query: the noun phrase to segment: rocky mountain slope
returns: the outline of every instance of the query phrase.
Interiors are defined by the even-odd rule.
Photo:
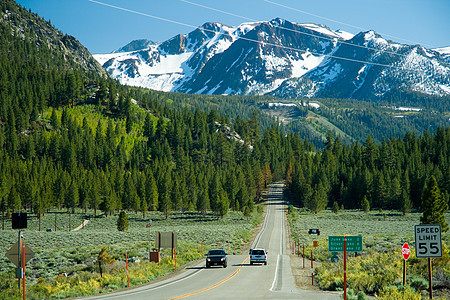
[[[443,51],[426,49],[421,46],[402,45],[385,39],[373,31],[362,32],[354,36],[341,31],[334,31],[322,25],[310,24],[297,24],[278,18],[268,22],[245,23],[237,27],[232,27],[217,23],[207,23],[186,35],[178,35],[162,43],[157,44],[149,42],[138,41],[130,43],[129,52],[117,52],[110,54],[98,54],[94,56],[112,76],[125,84],[150,88],[156,90],[205,94],[254,94],[259,95],[268,94],[283,98],[320,97],[351,98],[377,100],[399,91],[416,92],[437,96],[450,95],[450,65],[447,54]],[[135,48],[141,44],[140,50]]]
[[[7,0],[0,4],[0,22],[12,31],[13,35],[22,37],[22,39],[27,39],[34,43],[39,47],[46,47],[54,53],[63,53],[68,68],[72,68],[71,64],[74,62],[86,71],[92,71],[107,77],[108,75],[99,63],[95,60],[91,54],[77,39],[72,36],[65,34],[54,28],[50,22],[46,21],[36,14],[29,12],[13,1]]]

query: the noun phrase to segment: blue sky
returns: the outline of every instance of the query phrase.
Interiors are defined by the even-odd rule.
[[[154,41],[164,41],[179,33],[186,34],[194,29],[185,25],[199,26],[206,22],[219,22],[229,25],[236,26],[251,19],[266,21],[278,17],[297,23],[311,23],[323,24],[334,30],[340,29],[355,34],[364,30],[374,30],[388,39],[407,44],[421,44],[428,48],[432,48],[450,46],[450,0],[444,0],[275,0],[245,0],[184,0],[223,11],[216,11],[177,0],[96,0],[96,1],[142,13],[138,14],[106,6],[87,0],[15,0],[20,4],[50,21],[57,28],[63,32],[74,36],[93,53],[109,53],[135,39],[148,39]],[[178,24],[142,15],[149,15],[185,24]]]

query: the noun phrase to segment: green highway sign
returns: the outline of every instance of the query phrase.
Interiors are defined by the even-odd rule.
[[[328,236],[328,251],[331,252],[344,252],[344,236]],[[349,252],[362,252],[362,236],[346,236],[346,251]]]

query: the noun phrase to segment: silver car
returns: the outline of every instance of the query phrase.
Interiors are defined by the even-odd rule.
[[[267,253],[269,253],[264,250],[266,249],[260,248],[256,248],[254,249],[250,249],[249,253],[250,257],[250,264],[252,265],[255,263],[262,263],[265,265],[267,265]]]

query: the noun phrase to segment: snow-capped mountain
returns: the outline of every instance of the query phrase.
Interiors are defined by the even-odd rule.
[[[450,63],[450,46],[448,47],[439,48],[433,49],[433,50],[441,54],[441,55],[446,61]]]
[[[308,24],[297,24],[278,18],[268,22],[244,23],[237,27],[232,27],[217,23],[207,23],[185,35],[178,35],[162,43],[155,43],[145,40],[134,41],[114,53],[108,54],[98,54],[94,56],[112,76],[125,84],[166,91],[208,94],[269,94],[281,97],[326,97],[368,99],[380,99],[394,90],[413,91],[440,96],[450,95],[450,64],[448,47],[432,50],[417,46],[401,45],[385,39],[373,31],[362,32],[354,36],[342,31],[334,31],[324,25]]]

